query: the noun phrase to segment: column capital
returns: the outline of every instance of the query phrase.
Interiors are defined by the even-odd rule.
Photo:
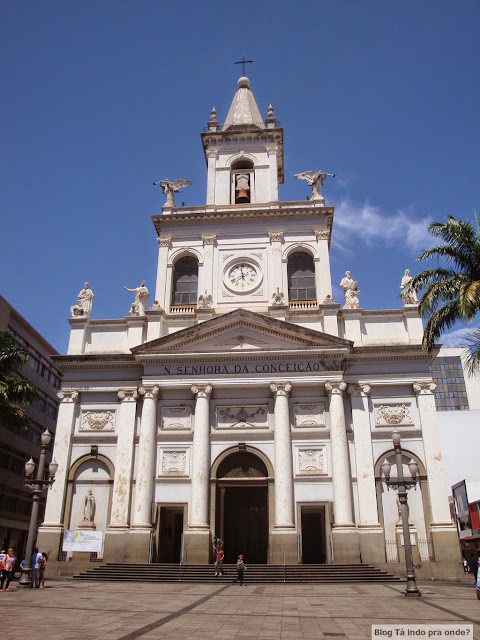
[[[209,399],[213,389],[212,385],[208,384],[198,384],[196,385],[192,385],[191,390],[192,394],[193,394],[198,398],[200,397]]]
[[[216,159],[218,155],[218,152],[215,150],[209,150],[207,153],[207,157]]]
[[[267,152],[269,156],[274,155],[276,155],[278,151],[278,147],[276,146],[271,146],[267,148]]]
[[[348,386],[348,392],[351,396],[360,397],[366,397],[370,394],[371,390],[371,386],[368,384],[353,384]]]
[[[413,389],[416,395],[431,395],[436,390],[437,386],[434,382],[430,381],[424,382],[426,381],[417,382],[413,383]]]
[[[287,383],[270,383],[270,389],[273,394],[275,398],[281,396],[288,397],[289,392],[290,392],[292,387],[291,383],[287,382]]]
[[[159,247],[169,247],[170,245],[171,240],[171,236],[159,236],[158,235],[157,240]]]
[[[329,395],[343,395],[343,391],[348,387],[344,381],[326,381],[325,384],[325,389]]]
[[[151,387],[141,386],[138,390],[140,394],[144,396],[144,398],[155,399],[155,401],[158,397],[159,393],[159,388],[160,387],[156,386]]]
[[[79,394],[78,390],[73,390],[69,391],[63,390],[61,390],[57,392],[57,397],[60,399],[61,403],[74,403],[78,400],[79,396]]]
[[[268,232],[268,235],[271,243],[276,242],[282,242],[283,236],[283,232],[281,231],[276,231],[274,232]]]
[[[207,245],[214,245],[217,237],[215,234],[212,234],[208,235],[203,235],[201,236],[204,246]]]
[[[121,402],[135,402],[138,397],[138,392],[137,388],[122,388],[118,390],[117,395]]]
[[[317,229],[316,231],[315,229],[315,234],[317,241],[322,240],[328,240],[330,235],[328,229]]]

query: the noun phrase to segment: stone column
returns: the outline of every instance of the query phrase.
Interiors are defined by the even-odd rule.
[[[63,517],[65,497],[70,466],[71,440],[76,417],[76,405],[79,395],[78,390],[61,390],[57,394],[61,401],[59,406],[53,453],[53,457],[59,465],[53,485],[48,490],[44,521],[39,531],[37,542],[38,546],[46,550],[49,555],[53,554],[52,560],[55,564],[64,527]]]
[[[118,397],[120,401],[119,415],[117,422],[117,438],[116,461],[112,497],[110,522],[105,533],[104,562],[128,562],[131,558],[130,554],[131,550],[128,544],[129,538],[124,534],[129,528],[129,510],[131,502],[131,483],[133,468],[133,461],[136,413],[138,393],[136,388],[125,388],[118,391]]]
[[[209,384],[198,384],[191,387],[192,392],[196,398],[193,441],[192,462],[191,502],[188,530],[184,534],[184,544],[187,551],[186,562],[192,564],[201,564],[208,563],[210,558],[210,528],[208,520],[208,511],[210,476],[210,399],[213,387]]]
[[[317,300],[320,305],[325,301],[327,295],[332,296],[332,291],[331,276],[329,256],[329,239],[330,235],[328,229],[320,229],[315,231],[317,242],[319,260],[315,262],[315,273]]]
[[[371,432],[369,401],[370,386],[366,384],[348,386],[348,391],[351,398],[355,453],[359,516],[359,540],[362,562],[385,563],[384,540],[383,530],[379,522]]]
[[[343,392],[346,388],[346,383],[342,381],[329,381],[325,383],[325,388],[329,396],[330,432],[332,468],[333,500],[334,523],[332,532],[334,545],[334,562],[358,562],[360,557],[358,534],[353,523],[353,516],[350,469],[343,399]]]
[[[151,387],[141,386],[138,391],[144,396],[141,419],[136,471],[135,500],[133,514],[133,528],[150,532],[151,527],[153,490],[155,471],[154,467],[156,448],[156,415],[159,390],[157,386]]]
[[[204,251],[202,274],[201,283],[201,290],[198,291],[198,296],[207,294],[214,296],[215,292],[213,285],[213,272],[214,250],[214,246],[216,239],[216,235],[211,234],[209,235],[202,235]]]
[[[275,398],[274,415],[274,455],[275,477],[275,523],[271,538],[270,558],[273,563],[298,563],[297,533],[295,529],[292,450],[290,418],[288,396],[291,389],[291,383],[273,383],[269,386]]]
[[[166,285],[168,254],[171,240],[171,236],[159,236],[157,240],[159,247],[159,251],[155,299],[159,304],[162,309],[169,305],[169,301],[166,301]]]
[[[417,403],[422,431],[422,435],[432,520],[430,526],[437,566],[443,577],[449,577],[458,579],[460,562],[458,539],[456,528],[452,523],[448,501],[448,495],[444,472],[443,460],[436,416],[436,407],[433,393],[437,385],[431,381],[413,383],[413,389],[417,397]]]

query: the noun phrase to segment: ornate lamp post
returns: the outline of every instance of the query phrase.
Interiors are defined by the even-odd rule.
[[[407,490],[416,487],[418,471],[418,465],[412,460],[409,464],[409,469],[412,476],[411,479],[405,479],[403,474],[402,449],[400,444],[401,436],[396,428],[392,433],[392,439],[394,447],[396,464],[398,477],[390,479],[390,475],[391,465],[386,458],[382,466],[382,470],[387,489],[390,487],[398,491],[398,495],[400,506],[404,543],[406,571],[407,585],[405,592],[405,596],[410,597],[420,597],[421,593],[416,584],[412,551],[409,528],[408,515]]]
[[[35,464],[32,458],[25,464],[25,474],[26,486],[32,490],[32,506],[29,529],[26,548],[24,565],[22,569],[22,574],[18,585],[25,587],[30,587],[32,570],[31,563],[31,558],[36,537],[36,531],[39,506],[39,502],[44,489],[52,485],[55,479],[55,475],[58,468],[58,465],[54,459],[49,465],[49,479],[45,479],[45,460],[47,448],[53,435],[47,429],[41,436],[41,450],[36,478],[32,479],[35,468]]]

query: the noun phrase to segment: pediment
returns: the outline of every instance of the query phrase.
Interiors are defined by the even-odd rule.
[[[213,353],[290,351],[298,349],[323,349],[327,351],[350,351],[353,345],[351,341],[300,326],[243,309],[236,310],[131,349],[135,356],[160,354],[183,353]]]

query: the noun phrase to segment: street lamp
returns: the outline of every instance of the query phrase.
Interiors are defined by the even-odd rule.
[[[416,487],[418,471],[418,465],[412,460],[409,464],[409,469],[412,476],[410,480],[404,478],[403,472],[402,453],[402,449],[400,443],[401,435],[396,428],[392,433],[392,439],[394,447],[398,478],[390,478],[391,465],[386,458],[381,467],[387,489],[391,487],[398,492],[402,524],[404,543],[406,571],[407,585],[405,592],[405,596],[410,597],[420,597],[421,593],[416,584],[412,551],[409,528],[408,515],[407,490]]]
[[[33,478],[35,468],[35,464],[32,458],[25,464],[25,485],[32,490],[32,507],[24,563],[19,584],[24,587],[30,587],[32,570],[31,563],[31,558],[36,537],[36,531],[39,507],[39,502],[44,489],[52,485],[55,480],[55,475],[59,465],[54,460],[50,463],[48,471],[49,479],[45,479],[45,460],[47,448],[53,435],[47,429],[41,436],[41,450],[36,478]]]

